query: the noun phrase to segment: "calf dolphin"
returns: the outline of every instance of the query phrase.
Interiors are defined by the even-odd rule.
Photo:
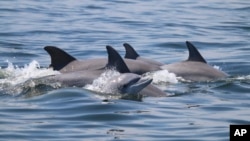
[[[46,46],[44,49],[50,54],[51,58],[51,63],[50,67],[53,67],[54,70],[57,70],[61,72],[61,73],[65,73],[78,71],[89,70],[95,70],[104,69],[106,64],[108,62],[106,58],[91,59],[85,60],[78,60],[72,56],[67,53],[63,50],[57,47],[53,46]],[[146,63],[142,61],[138,61],[129,59],[124,59],[125,62],[129,69],[132,73],[141,74],[143,74],[147,72],[156,71],[161,69],[160,66],[153,65]]]
[[[204,59],[195,46],[188,41],[186,41],[186,44],[189,51],[189,56],[187,60],[185,61],[169,64],[161,66],[162,70],[163,69],[169,70],[168,71],[176,74],[176,75],[181,77],[185,79],[185,80],[198,81],[209,81],[213,80],[220,79],[224,78],[228,76],[227,74],[207,64],[206,60]]]
[[[122,73],[124,74],[120,74],[120,76],[111,78],[109,82],[106,87],[112,92],[110,93],[115,93],[126,94],[133,95],[138,93],[144,88],[149,85],[152,81],[152,79],[142,79],[139,75],[131,73]]]
[[[106,47],[108,55],[107,63],[104,67],[104,69],[89,70],[85,70],[63,73],[54,76],[50,76],[48,79],[50,83],[53,82],[58,82],[62,84],[64,86],[70,86],[83,87],[87,84],[91,84],[96,79],[107,69],[115,69],[121,73],[119,76],[114,76],[114,77],[110,79],[110,83],[106,84],[107,87],[115,93],[127,94],[132,95],[153,96],[166,96],[166,93],[165,93],[156,87],[151,84],[152,80],[153,79],[142,79],[141,76],[136,74],[130,73],[129,69],[124,61],[115,49],[113,49],[110,45]],[[54,58],[53,55],[52,58]]]
[[[142,57],[138,54],[130,44],[126,43],[123,44],[123,45],[125,48],[126,53],[125,54],[125,58],[127,59],[140,60],[144,62],[148,63],[152,65],[156,65],[159,66],[164,65],[163,63],[150,59]]]
[[[105,88],[106,89],[108,90],[108,93],[113,93],[111,94],[117,93],[122,94],[126,96],[132,96],[132,97],[136,96],[137,98],[144,97],[149,97],[147,96],[156,97],[163,97],[167,96],[167,94],[158,88],[151,84],[149,83],[151,83],[153,79],[147,79],[143,78],[139,75],[131,73],[123,73],[119,75],[121,76],[116,77],[112,77],[106,85]]]

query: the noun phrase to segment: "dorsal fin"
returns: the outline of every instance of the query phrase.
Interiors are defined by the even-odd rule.
[[[53,67],[54,70],[60,70],[64,67],[69,63],[77,59],[67,53],[61,49],[57,47],[53,46],[47,46],[43,48],[47,51],[51,58],[51,62],[50,67]]]
[[[134,49],[130,44],[126,43],[124,43],[123,46],[124,46],[126,51],[125,58],[130,59],[134,59],[134,60],[138,57],[140,56]]]
[[[197,49],[191,42],[187,41],[186,40],[186,44],[189,51],[189,56],[187,60],[188,61],[196,61],[200,62],[207,63],[206,60],[205,60]]]
[[[130,71],[127,66],[126,64],[120,55],[114,48],[110,46],[106,46],[107,51],[108,55],[108,62],[106,66],[106,68],[114,68],[121,73],[129,73]]]

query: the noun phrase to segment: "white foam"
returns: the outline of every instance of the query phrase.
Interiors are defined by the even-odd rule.
[[[170,83],[174,84],[178,83],[178,79],[181,79],[178,77],[173,73],[168,72],[168,70],[159,70],[159,71],[148,73],[147,73],[143,76],[147,78],[151,78],[153,79],[153,83],[157,84],[162,83]]]
[[[34,60],[27,65],[23,65],[25,66],[23,67],[14,66],[11,62],[7,61],[8,65],[7,68],[3,69],[0,69],[1,74],[0,85],[6,85],[4,84],[12,85],[16,85],[22,83],[23,83],[28,80],[34,78],[38,78],[50,75],[58,74],[60,72],[56,71],[51,70],[53,69],[47,68],[41,68],[38,62]]]
[[[84,87],[85,88],[89,90],[90,90],[102,93],[112,93],[112,90],[108,89],[109,88],[105,86],[107,86],[107,83],[109,83],[110,79],[116,76],[118,76],[121,74],[118,71],[114,70],[107,70],[103,72],[98,78],[94,80],[92,84],[89,84]]]
[[[220,70],[222,69],[218,66],[215,65],[212,67],[218,70]]]
[[[114,70],[105,70],[98,78],[94,80],[92,84],[89,84],[84,87],[85,88],[92,91],[103,93],[112,93],[112,90],[109,89],[109,87],[107,87],[107,83],[109,83],[110,79],[116,76],[119,76],[120,74],[120,73]],[[162,83],[174,83],[172,84],[178,83],[178,79],[180,79],[179,77],[175,77],[177,76],[173,73],[169,73],[167,70],[162,70],[151,73],[147,73],[141,77],[148,79],[146,78],[153,78],[153,83],[157,84]]]
[[[247,76],[239,76],[234,79],[238,80],[250,80],[250,75],[245,75]]]

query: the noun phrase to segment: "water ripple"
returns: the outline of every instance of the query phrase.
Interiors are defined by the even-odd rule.
[[[0,139],[5,140],[145,140],[228,140],[229,124],[249,124],[249,97],[250,82],[249,75],[249,47],[250,43],[249,36],[250,27],[249,22],[249,1],[189,1],[185,0],[175,1],[144,1],[140,0],[134,1],[119,0],[103,1],[96,0],[76,1],[42,1],[0,0],[0,7],[0,107]],[[117,49],[122,56],[125,54],[122,44],[126,42],[132,44],[142,57],[150,58],[165,63],[171,63],[186,60],[189,55],[184,41],[191,41],[199,50],[210,65],[218,67],[230,75],[228,79],[206,83],[177,82],[173,84],[166,83],[156,84],[172,96],[160,98],[148,97],[141,100],[107,99],[99,94],[80,88],[60,88],[46,84],[32,85],[30,78],[39,76],[38,74],[48,75],[52,72],[46,69],[50,63],[50,56],[43,50],[44,46],[51,45],[58,46],[77,58],[82,59],[107,57],[105,46],[110,45]],[[36,59],[40,65],[31,67],[30,62]],[[11,72],[7,70],[10,65],[6,60],[12,63],[13,68]]]

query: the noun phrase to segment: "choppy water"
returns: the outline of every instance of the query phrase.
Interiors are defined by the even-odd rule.
[[[229,140],[229,124],[250,124],[249,100],[250,96],[250,55],[250,2],[245,0],[209,1],[190,1],[186,0],[174,1],[143,1],[139,0],[133,1],[119,0],[105,1],[93,0],[77,1],[63,0],[59,1],[11,0],[0,0],[0,7],[0,132],[0,140],[165,140]],[[54,45],[62,48],[77,58],[82,59],[102,57],[106,57],[105,45],[111,45],[124,55],[123,43],[127,42],[134,46],[142,56],[160,61],[164,63],[170,63],[187,59],[188,54],[185,44],[186,40],[192,41],[210,64],[230,74],[230,79],[206,83],[192,83],[176,81],[172,75],[159,74],[154,77],[157,82],[165,78],[172,83],[159,83],[157,85],[172,96],[161,98],[146,97],[141,101],[118,99],[102,100],[105,98],[94,92],[79,88],[59,88],[55,86],[39,85],[35,86],[30,79],[57,73],[47,68],[50,63],[49,55],[42,48],[47,45]]]

